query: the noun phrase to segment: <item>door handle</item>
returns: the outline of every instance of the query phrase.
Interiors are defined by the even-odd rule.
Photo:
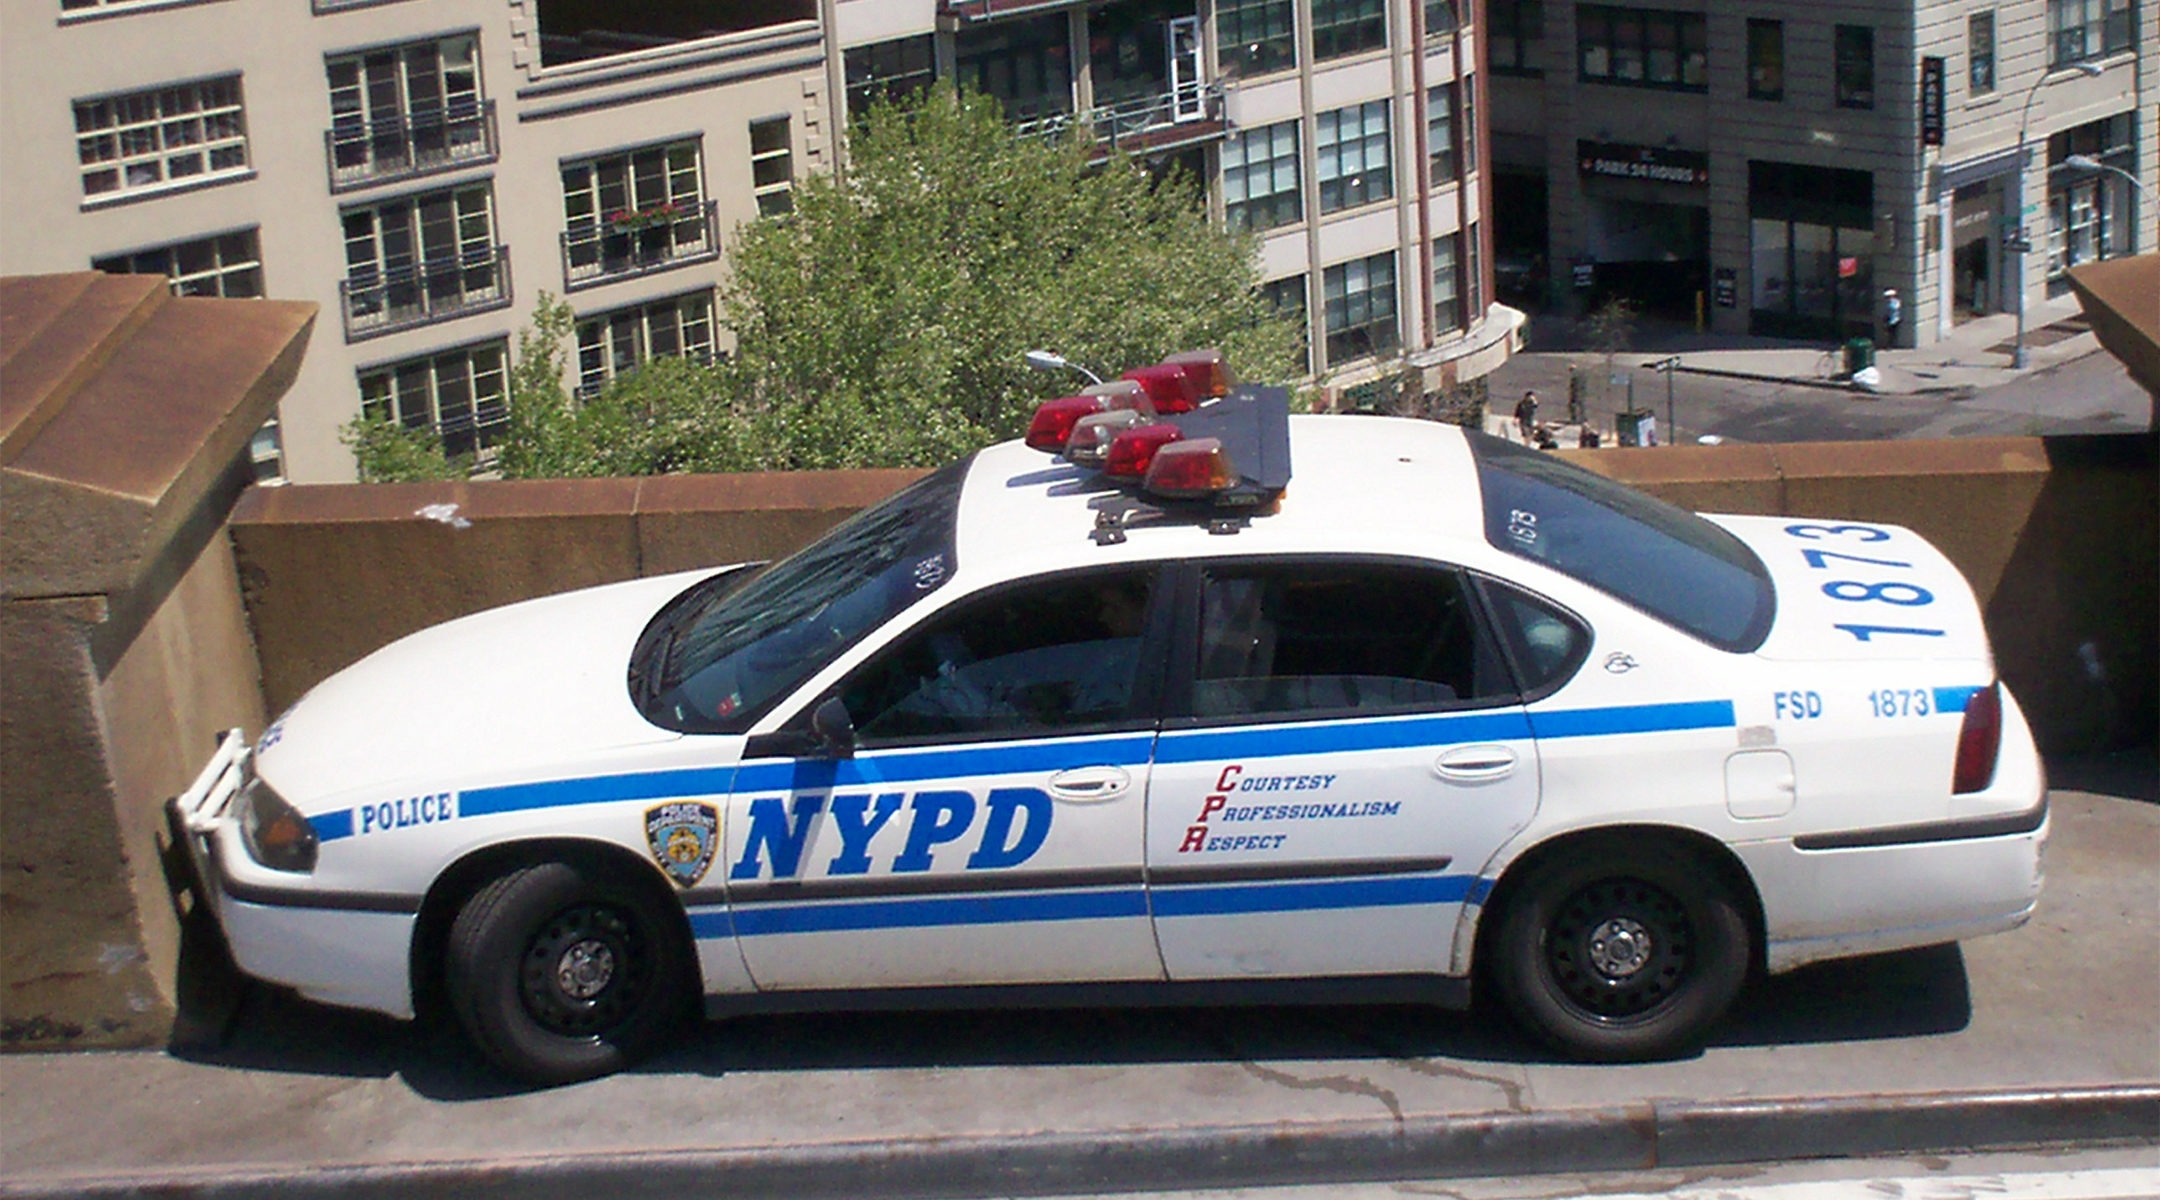
[[[1500,745],[1473,745],[1452,748],[1439,756],[1434,765],[1434,773],[1444,779],[1474,783],[1494,781],[1511,775],[1519,760],[1514,751]]]
[[[1131,776],[1124,768],[1113,766],[1090,766],[1060,771],[1049,779],[1048,788],[1053,797],[1059,800],[1076,803],[1102,802],[1122,795],[1130,788]]]

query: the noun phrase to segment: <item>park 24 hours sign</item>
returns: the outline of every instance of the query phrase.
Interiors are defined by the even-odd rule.
[[[1707,153],[1674,148],[1578,140],[1579,172],[1586,176],[1649,180],[1695,186],[1707,186],[1709,179]]]

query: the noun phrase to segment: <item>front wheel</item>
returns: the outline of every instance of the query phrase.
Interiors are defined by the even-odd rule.
[[[1612,840],[1535,865],[1502,913],[1493,944],[1492,977],[1512,1017],[1528,1031],[1567,1055],[1587,1061],[1636,1061],[1676,1056],[1694,1050],[1734,1000],[1746,978],[1750,945],[1747,923],[1732,892],[1705,864],[1676,850]]]
[[[589,866],[550,862],[523,867],[491,880],[468,900],[453,923],[447,946],[446,981],[451,1007],[483,1055],[507,1072],[536,1084],[558,1084],[615,1072],[650,1051],[685,1014],[687,957],[651,892]]]

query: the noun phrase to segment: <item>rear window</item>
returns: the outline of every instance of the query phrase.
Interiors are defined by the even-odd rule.
[[[1546,454],[1479,433],[1468,437],[1479,467],[1488,542],[1501,550],[1539,562],[1628,603],[1720,649],[1742,653],[1754,651],[1766,637],[1774,615],[1774,593],[1769,574],[1757,556],[1734,535],[1696,515]]]

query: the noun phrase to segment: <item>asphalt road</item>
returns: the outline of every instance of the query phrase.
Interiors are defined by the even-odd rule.
[[[987,1195],[1601,1170],[2052,1141],[2104,1134],[2160,1145],[2160,788],[2150,752],[2134,758],[2054,765],[2054,827],[2041,906],[2026,928],[1970,943],[1822,965],[1755,986],[1704,1053],[1678,1062],[1598,1067],[1553,1060],[1491,1017],[1384,1006],[768,1017],[697,1027],[642,1069],[574,1086],[530,1092],[504,1084],[445,1035],[256,990],[223,1046],[189,1053],[19,1054],[0,1059],[0,1196],[130,1195],[161,1188],[208,1196],[369,1195],[393,1186],[432,1196]]]
[[[1674,408],[1682,441],[1711,433],[1728,440],[1754,443],[2143,431],[2152,427],[2152,401],[2112,356],[2098,351],[2054,367],[2034,371],[1999,387],[1971,393],[1955,390],[1908,396],[1871,396],[1840,387],[1686,374],[1674,375]],[[1606,386],[1595,355],[1535,352],[1516,355],[1488,377],[1493,406],[1535,388],[1555,418],[1564,412],[1569,365],[1578,363],[1591,381],[1590,408],[1609,429],[1613,412],[1625,407],[1626,386]],[[1627,366],[1653,356],[1636,352],[1619,357],[1625,375],[1634,375],[1636,403],[1654,410],[1663,424],[1667,411],[1665,379],[1656,372]]]

